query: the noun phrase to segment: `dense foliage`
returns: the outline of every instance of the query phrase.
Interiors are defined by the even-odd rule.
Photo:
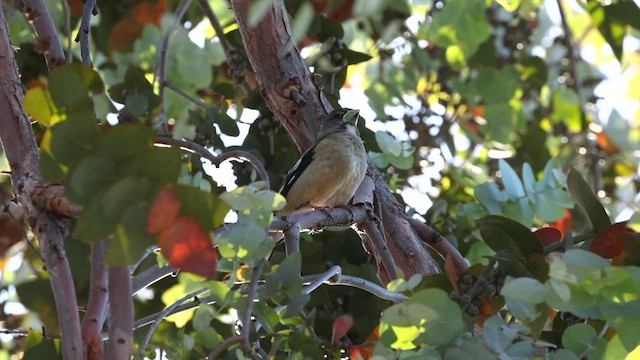
[[[351,228],[331,228],[301,234],[300,252],[287,255],[268,230],[284,199],[275,192],[300,153],[262,99],[232,9],[226,1],[102,1],[89,29],[92,67],[81,65],[80,47],[72,41],[81,31],[82,1],[44,1],[71,62],[48,71],[42,54],[52,45],[36,39],[29,22],[39,16],[20,2],[2,2],[25,91],[24,108],[34,121],[33,127],[40,149],[40,168],[46,181],[65,184],[65,197],[83,208],[77,219],[67,219],[69,231],[65,244],[80,307],[89,302],[91,246],[108,239],[105,260],[109,266],[132,266],[135,314],[134,353],[137,358],[199,359],[207,356],[223,358],[307,358],[526,359],[620,359],[640,353],[640,187],[638,163],[640,150],[640,9],[635,1],[529,0],[286,0],[292,32],[291,46],[297,45],[330,104],[361,109],[360,129],[372,164],[380,169],[396,198],[407,200],[406,213],[436,228],[470,262],[468,270],[456,269],[450,256],[429,249],[442,269],[442,274],[407,274],[380,286],[376,266]],[[38,246],[11,245],[32,237],[26,224],[11,222],[8,209],[0,223],[7,245],[2,244],[2,326],[10,336],[2,338],[1,358],[24,352],[24,359],[51,359],[60,336],[55,304]],[[249,22],[259,23],[277,0],[253,0]],[[373,282],[372,287],[328,286],[338,274],[347,275],[333,285],[352,285],[348,280]],[[245,162],[223,162],[226,153],[243,150]],[[6,179],[1,196],[10,204],[11,183]],[[194,143],[213,152],[206,161]],[[259,163],[265,166],[267,178],[261,178]],[[167,278],[175,267],[184,270]]]

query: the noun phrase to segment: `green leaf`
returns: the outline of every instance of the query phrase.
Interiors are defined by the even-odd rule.
[[[480,44],[486,41],[490,36],[491,28],[484,16],[477,16],[477,14],[484,14],[487,2],[483,0],[455,0],[451,1],[447,1],[442,9],[434,15],[432,21],[428,22],[421,26],[418,33],[418,38],[432,42],[439,47],[446,48],[450,46],[458,46],[460,49],[465,59],[469,59],[477,50]]]
[[[500,190],[496,184],[491,182],[488,182],[478,186],[474,190],[474,195],[478,200],[490,213],[494,215],[501,214],[501,203],[508,201],[508,197],[506,193]]]
[[[93,103],[90,97],[90,93],[96,94],[104,90],[102,81],[96,70],[78,63],[55,67],[51,72],[49,79],[49,90],[53,100],[57,107],[64,110],[68,113],[75,112],[91,112],[93,109]]]
[[[640,322],[636,319],[623,319],[617,327],[617,331],[621,341],[627,351],[631,352],[634,351],[640,342]]]
[[[209,284],[210,291],[210,295],[214,300],[220,307],[224,307],[224,306],[228,299],[230,292],[229,287],[224,283],[220,281],[210,281]]]
[[[580,100],[577,94],[572,89],[566,89],[562,90],[557,90],[553,92],[553,112],[550,118],[555,122],[564,122],[568,127],[572,131],[578,132],[582,131],[582,113],[580,105]]]
[[[558,350],[550,352],[549,355],[549,360],[579,360],[580,358],[574,353],[566,349],[558,349]]]
[[[406,302],[394,305],[383,312],[381,319],[381,325],[380,332],[382,341],[385,331],[395,335],[395,342],[390,347],[400,349],[408,349],[415,348],[416,344],[423,343],[435,346],[449,344],[465,330],[465,324],[459,306],[449,298],[445,292],[439,289],[426,289],[418,292],[409,298]]]
[[[213,349],[217,347],[223,340],[222,336],[212,327],[205,327],[198,330],[195,337],[198,343],[202,344],[206,349]]]
[[[486,124],[482,126],[482,131],[494,140],[504,144],[508,144],[513,142],[517,133],[525,129],[526,125],[526,121],[521,102],[515,98],[509,101],[500,103],[490,103],[485,106],[485,114]]]
[[[267,300],[277,296],[286,294],[292,297],[301,293],[302,287],[302,283],[300,277],[301,261],[301,257],[300,253],[293,253],[280,263],[276,270],[268,276],[263,287],[259,289],[258,293],[260,300]]]
[[[41,87],[37,87],[28,90],[25,96],[23,105],[26,112],[36,121],[46,127],[48,127],[56,123],[61,120],[58,114],[58,110],[53,102],[49,91]]]
[[[85,156],[93,147],[92,140],[94,135],[98,133],[97,124],[89,119],[72,118],[55,125],[48,130],[51,134],[50,147],[50,151],[54,158],[62,164],[69,166],[73,164]],[[45,147],[43,150],[47,150]]]
[[[568,186],[569,192],[575,203],[583,214],[588,218],[595,233],[600,233],[612,224],[602,205],[586,182],[575,168],[571,168],[568,177]]]
[[[521,3],[521,0],[497,0],[497,3],[501,5],[504,9],[510,12],[515,12],[513,11],[517,10]]]
[[[105,132],[100,134],[96,140],[96,150],[105,154],[111,158],[116,164],[136,156],[143,154],[153,148],[153,143],[155,135],[152,129],[148,126],[128,124],[111,127]]]
[[[507,349],[519,335],[515,329],[506,324],[504,320],[498,316],[493,316],[487,319],[483,325],[483,331],[482,336],[490,349],[497,353],[504,353]]]
[[[355,51],[349,49],[345,49],[340,51],[340,52],[347,61],[347,65],[352,65],[360,63],[365,62],[371,59],[372,57],[371,55]]]
[[[526,195],[524,189],[524,187],[520,179],[515,171],[507,162],[500,158],[499,163],[499,167],[501,174],[502,180],[507,194],[512,200],[516,200],[522,198]]]
[[[146,177],[158,184],[167,184],[174,183],[177,179],[179,174],[181,161],[181,154],[179,150],[175,148],[151,148],[145,152],[131,158],[127,161],[118,163],[121,176]]]
[[[565,348],[577,354],[581,354],[591,346],[591,344],[597,335],[595,330],[588,324],[579,323],[568,327],[564,332],[562,336],[562,343]]]
[[[226,228],[215,238],[218,245],[218,252],[225,258],[246,262],[263,258],[271,252],[275,244],[269,237],[265,229],[254,224],[236,224],[238,225]]]
[[[105,192],[102,203],[105,216],[110,220],[115,221],[119,221],[128,207],[137,203],[150,203],[151,185],[148,179],[136,177],[125,177],[114,184]]]
[[[229,136],[239,136],[239,129],[236,121],[231,118],[224,112],[220,112],[216,109],[212,108],[207,108],[205,115],[206,116],[206,120],[218,125],[221,132]]]
[[[515,316],[521,319],[535,319],[537,314],[536,305],[543,302],[546,297],[546,289],[544,285],[535,279],[525,277],[514,279],[508,276],[501,291],[501,295],[505,296],[505,301],[508,308]]]
[[[388,167],[389,166],[389,162],[386,156],[384,155],[386,154],[369,151],[368,154],[369,158],[370,158],[373,165],[380,169],[384,169]]]
[[[106,253],[105,261],[108,265],[115,266],[126,266],[134,264],[139,261],[148,248],[152,246],[155,242],[155,238],[147,233],[148,205],[138,203],[129,207],[123,212],[121,224],[117,226],[115,234],[109,242],[109,246]]]
[[[478,226],[482,229],[498,229],[505,233],[516,245],[519,249],[521,254],[525,254],[542,253],[542,247],[535,234],[533,234],[529,228],[511,219],[499,216],[495,216],[491,215],[483,218],[477,221]]]
[[[390,154],[396,156],[400,156],[402,153],[402,145],[391,135],[384,131],[377,131],[375,134],[376,141],[381,150],[385,153]]]
[[[313,22],[315,16],[315,12],[311,3],[305,2],[300,5],[292,21],[291,28],[292,39],[293,43],[297,43],[300,40],[304,38],[307,34],[310,27]]]
[[[216,194],[201,191],[200,189],[189,186],[181,186],[176,186],[176,190],[181,203],[181,214],[192,217],[207,230],[212,230],[219,227],[223,224],[223,220],[229,210],[227,204],[219,199]]]
[[[109,219],[105,214],[102,204],[103,192],[96,192],[84,206],[83,210],[78,219],[73,230],[72,235],[75,238],[86,241],[94,241],[106,238],[108,236],[115,231],[118,221]]]
[[[68,185],[65,192],[70,200],[79,204],[84,204],[90,196],[97,192],[105,189],[119,179],[116,169],[116,165],[106,156],[100,153],[85,156],[77,165],[70,169],[68,176]]]
[[[611,47],[618,61],[622,61],[623,45],[624,38],[627,33],[626,26],[631,26],[636,29],[640,29],[637,21],[640,17],[640,10],[637,5],[632,1],[620,1],[609,3],[605,6],[601,1],[592,0],[587,1],[587,9],[594,23],[600,32]]]
[[[215,318],[215,310],[212,306],[205,304],[200,304],[197,309],[194,315],[192,320],[193,322],[193,326],[195,330],[199,330],[210,326],[211,321]]]
[[[287,304],[285,311],[282,315],[282,319],[286,319],[297,315],[301,313],[305,305],[309,302],[310,298],[311,298],[309,294],[304,293],[300,293],[293,296]]]
[[[28,348],[22,359],[25,360],[57,360],[62,359],[61,354],[60,355],[56,346],[56,342],[59,342],[59,340],[47,339],[34,346]]]

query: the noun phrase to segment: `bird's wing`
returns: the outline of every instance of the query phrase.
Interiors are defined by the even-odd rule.
[[[288,173],[279,192],[281,194],[286,197],[288,193],[293,185],[303,173],[308,166],[312,162],[316,145],[314,145],[303,154],[293,167]]]

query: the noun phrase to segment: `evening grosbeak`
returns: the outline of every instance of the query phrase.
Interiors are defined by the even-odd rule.
[[[367,166],[367,156],[356,125],[358,114],[357,110],[336,110],[330,115],[330,119],[325,122],[329,126],[333,126],[332,129],[320,133],[317,142],[305,152],[288,173],[282,187],[279,192],[287,198],[287,204],[282,210],[278,211],[278,215],[289,215],[326,207],[335,207],[345,205],[350,201],[366,174]]]

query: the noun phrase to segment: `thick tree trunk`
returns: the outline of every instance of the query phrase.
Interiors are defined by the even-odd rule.
[[[10,165],[12,174],[13,189],[25,211],[25,218],[38,239],[54,294],[62,336],[62,354],[65,359],[84,359],[84,354],[80,330],[80,322],[74,284],[64,249],[64,241],[67,231],[60,217],[39,206],[35,194],[42,190],[42,181],[39,168],[39,150],[29,120],[22,107],[24,96],[17,69],[2,7],[0,7],[0,135],[5,153]]]
[[[251,27],[248,20],[249,9],[254,2],[250,0],[232,0],[232,6],[236,15],[246,51],[267,104],[288,131],[301,151],[310,147],[313,143],[321,123],[332,109],[321,92],[292,41],[288,15],[283,0],[274,0],[273,6],[256,26]],[[410,220],[405,214],[404,207],[397,202],[378,170],[369,165],[369,174],[374,179],[376,197],[379,202],[378,210],[386,243],[381,246],[375,246],[370,236],[363,236],[366,248],[375,256],[380,268],[380,276],[384,283],[389,281],[389,274],[394,274],[393,269],[383,269],[382,255],[390,252],[397,267],[401,268],[407,277],[417,273],[428,275],[439,273],[439,268],[414,230]]]

